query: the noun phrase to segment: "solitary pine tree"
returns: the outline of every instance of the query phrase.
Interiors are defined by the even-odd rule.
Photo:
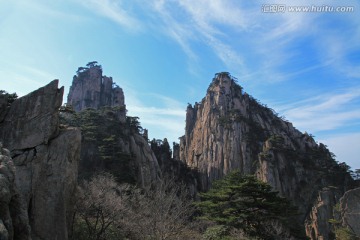
[[[217,223],[225,226],[243,230],[247,235],[257,237],[263,239],[274,239],[275,232],[271,224],[272,221],[279,221],[286,225],[290,222],[294,223],[293,221],[289,221],[291,217],[297,214],[297,208],[292,205],[288,199],[278,196],[278,192],[272,191],[271,186],[261,181],[250,175],[244,176],[239,172],[232,172],[223,179],[215,182],[209,191],[200,195],[201,199],[198,205],[202,214],[202,218],[213,221]]]

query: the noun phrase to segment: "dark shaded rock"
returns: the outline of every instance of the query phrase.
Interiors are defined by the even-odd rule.
[[[59,108],[62,104],[63,88],[58,89],[58,80],[54,80],[44,87],[14,101],[6,112],[4,119],[0,124],[0,139],[9,150],[13,159],[16,174],[13,178],[19,190],[16,198],[11,198],[18,201],[23,198],[25,202],[26,216],[28,215],[31,228],[32,239],[36,240],[51,239],[63,240],[68,238],[68,230],[72,220],[72,212],[75,188],[77,183],[77,176],[78,162],[80,157],[81,135],[79,129],[71,128],[59,129]],[[23,214],[15,212],[11,215],[13,223],[22,222]],[[16,234],[24,231],[15,229],[8,232],[10,239],[27,239],[22,237],[16,238]],[[7,222],[3,220],[3,225],[7,226]]]
[[[336,204],[341,196],[338,191],[332,190],[325,188],[321,191],[319,191],[318,197],[313,206],[305,222],[305,227],[307,235],[313,240],[321,239],[326,240],[333,239],[333,235],[332,233],[334,229],[329,221],[334,218],[333,212],[333,208]]]
[[[9,151],[5,149],[0,144],[0,239],[9,240],[15,239],[16,240],[25,240],[30,239],[30,229],[27,210],[25,203],[23,199],[18,190],[17,185],[15,181],[15,168],[11,159]]]
[[[340,200],[340,219],[341,223],[343,226],[348,228],[359,237],[360,237],[360,188],[358,188],[347,191],[344,195]]]
[[[126,122],[122,122],[116,115],[116,109],[109,107],[104,107],[98,110],[88,108],[80,112],[68,113],[61,113],[61,120],[63,124],[74,126],[81,128],[82,134],[81,160],[79,167],[79,179],[89,179],[94,173],[105,171],[114,175],[118,182],[137,183],[143,186],[147,185],[158,179],[161,174],[157,160],[146,139],[142,136]]]
[[[71,105],[76,112],[83,110],[87,108],[91,108],[98,109],[104,106],[114,107],[118,107],[118,118],[125,122],[126,109],[123,90],[118,86],[114,83],[111,77],[107,77],[102,75],[102,69],[100,65],[92,65],[88,68],[81,68],[82,70],[77,72],[77,74],[73,79],[72,85],[71,85],[67,100],[67,104]]]
[[[63,91],[64,91],[63,87],[58,90],[58,80],[55,80],[47,85],[29,94],[14,101],[0,126],[0,139],[4,139],[4,146],[10,150],[32,148],[36,146],[47,142],[58,134],[59,119],[58,110],[62,103]]]
[[[61,130],[59,135],[50,141],[48,145],[39,145],[32,149],[26,150],[13,158],[16,165],[17,173],[16,181],[20,187],[21,192],[24,196],[28,207],[33,239],[67,239],[72,220],[74,194],[77,184],[77,172],[80,155],[80,150],[81,134],[79,129],[72,128]]]

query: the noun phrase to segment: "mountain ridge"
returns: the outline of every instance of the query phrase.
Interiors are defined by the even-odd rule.
[[[137,117],[127,116],[124,94],[120,97],[121,104],[115,104],[111,90],[121,88],[110,83],[111,87],[104,88],[104,79],[110,79],[102,75],[102,69],[93,62],[88,67],[79,69],[70,96],[80,108],[74,109],[70,103],[60,108],[63,89],[57,87],[59,81],[54,81],[30,94],[16,100],[9,107],[4,98],[0,98],[1,114],[0,135],[5,147],[9,148],[12,159],[5,162],[14,161],[17,171],[16,176],[18,187],[26,200],[22,207],[29,208],[29,224],[34,238],[41,236],[51,236],[52,223],[56,223],[55,212],[47,210],[55,205],[64,206],[61,210],[66,221],[57,230],[61,239],[67,239],[68,226],[71,222],[72,204],[76,181],[86,178],[98,171],[108,171],[120,180],[133,181],[143,187],[150,186],[167,175],[175,177],[178,182],[185,182],[193,198],[200,191],[207,191],[211,186],[212,182],[235,170],[244,175],[251,174],[272,186],[280,195],[289,199],[299,208],[298,222],[302,224],[307,235],[312,239],[333,239],[335,225],[328,221],[334,219],[346,226],[346,221],[351,220],[351,227],[357,226],[357,220],[352,217],[357,191],[344,193],[355,186],[345,163],[338,163],[325,145],[316,143],[311,135],[299,131],[289,122],[278,116],[275,111],[260,103],[239,86],[235,78],[226,72],[216,73],[203,98],[199,103],[187,106],[185,133],[180,139],[180,144],[173,144],[173,156],[167,140],[149,140],[147,131],[143,131]],[[45,199],[47,192],[65,199],[53,199],[44,209],[35,207],[39,200]],[[54,186],[65,183],[66,189],[51,190],[47,189],[47,181]],[[333,211],[339,202],[343,205],[338,214]],[[42,184],[27,184],[35,180]],[[41,226],[41,221],[48,222],[46,226]],[[102,101],[106,95],[109,101]],[[345,200],[340,201],[342,196],[346,196]]]

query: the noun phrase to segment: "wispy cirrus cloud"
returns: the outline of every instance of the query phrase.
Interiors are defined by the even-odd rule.
[[[161,139],[165,137],[171,142],[178,142],[178,138],[184,134],[184,128],[185,112],[186,106],[175,99],[170,97],[159,94],[154,93],[142,94],[141,100],[139,94],[130,89],[126,89],[126,102],[129,116],[138,116],[143,127],[149,128],[152,130],[149,134],[152,138]],[[151,99],[152,105],[156,101],[160,106],[156,107],[145,104],[147,98]],[[162,135],[159,133],[164,133],[165,131],[166,135]]]
[[[261,12],[262,4],[274,4],[272,0],[265,0],[261,2],[242,2],[229,0],[199,1],[182,0],[164,1],[166,0],[136,1],[131,2],[104,0],[85,2],[94,12],[110,19],[125,28],[146,29],[154,35],[166,36],[176,42],[187,56],[192,66],[201,61],[201,53],[197,46],[210,49],[219,60],[242,81],[252,82],[258,85],[275,85],[282,81],[293,79],[300,81],[304,74],[310,75],[318,72],[335,74],[345,81],[349,78],[354,82],[359,78],[360,66],[358,60],[352,61],[351,54],[359,51],[360,45],[359,41],[360,31],[358,24],[360,20],[360,15],[353,13],[341,14],[323,13],[290,12],[269,14]],[[352,107],[352,103],[359,100],[359,93],[351,90],[327,94],[317,85],[312,91],[317,92],[318,97],[312,97],[304,102],[294,102],[281,107],[281,112],[298,127],[313,132],[329,130],[352,124],[360,117],[356,107]],[[158,117],[165,115],[169,108],[150,108],[138,103],[134,108],[134,112],[140,115],[144,113],[148,114],[146,118],[154,119],[151,124],[155,124]],[[310,5],[308,1],[300,0],[294,0],[290,2],[285,0],[279,0],[275,3],[296,6]],[[334,4],[331,0],[317,0],[315,5]],[[356,9],[360,9],[360,3],[353,1],[349,1]],[[180,117],[180,111],[184,109],[179,107],[179,116],[172,112],[168,117]],[[133,8],[142,12],[142,18],[133,12]],[[345,25],[337,25],[338,20],[345,21]],[[339,81],[334,77],[330,81],[334,82]],[[351,84],[355,89],[359,84]],[[347,25],[347,30],[341,27]],[[310,90],[303,89],[303,93]]]
[[[229,26],[233,28],[246,28],[247,26],[245,15],[241,13],[241,9],[233,7],[230,1],[175,1],[171,3],[164,1],[154,1],[153,8],[163,20],[165,26],[163,29],[165,34],[173,38],[179,44],[190,59],[197,60],[197,54],[192,45],[196,42],[204,45],[211,49],[214,53],[224,64],[230,68],[240,68],[245,69],[243,57],[221,38],[229,38],[221,29],[219,25],[225,26]],[[175,14],[178,12],[182,14]]]
[[[143,25],[133,13],[127,8],[126,1],[103,0],[88,0],[86,1],[80,1],[83,5],[97,14],[106,18],[108,18],[113,21],[117,24],[129,30],[133,31],[137,31],[141,30]]]
[[[168,1],[160,0],[152,0],[145,3],[141,1],[134,1],[130,3],[125,1],[99,0],[83,1],[84,5],[96,13],[113,21],[123,27],[136,30],[143,29],[148,30],[154,34],[162,34],[174,40],[182,49],[194,66],[200,59],[198,50],[195,46],[201,45],[211,49],[215,56],[231,71],[241,79],[255,81],[262,83],[266,82],[270,83],[289,80],[303,73],[303,69],[311,70],[312,65],[330,67],[340,73],[344,73],[350,77],[359,77],[359,66],[346,61],[346,57],[350,52],[359,47],[358,36],[360,36],[360,27],[354,32],[354,28],[342,35],[338,33],[339,29],[330,30],[324,25],[331,24],[340,18],[355,26],[360,17],[356,16],[344,17],[329,13],[286,12],[275,14],[268,14],[261,11],[263,4],[273,4],[272,0],[267,0],[261,3],[257,2],[246,3],[230,0],[199,1],[181,0]],[[309,1],[296,0],[292,1],[278,0],[277,4],[284,4],[288,6],[307,6]],[[315,5],[328,4],[335,4],[327,0],[318,0]],[[288,62],[298,66],[298,69],[287,68]],[[304,40],[309,50],[302,49]],[[141,18],[137,15],[133,9],[141,12]],[[359,3],[353,2],[354,7],[360,7]],[[257,76],[249,79],[248,75]]]
[[[360,121],[360,112],[358,109],[357,105],[360,101],[360,89],[352,89],[340,93],[326,94],[304,100],[281,106],[274,106],[276,108],[298,127],[301,129],[316,133],[321,131],[332,130],[349,125],[357,125]]]

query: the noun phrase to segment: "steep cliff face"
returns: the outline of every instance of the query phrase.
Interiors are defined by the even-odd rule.
[[[72,105],[75,111],[80,111],[87,108],[91,108],[98,109],[104,106],[118,107],[119,118],[123,121],[125,121],[125,107],[124,94],[122,89],[114,83],[111,77],[107,77],[102,75],[102,70],[101,66],[96,64],[96,61],[88,64],[86,68],[79,68],[76,76],[74,76],[72,84],[70,88],[67,100],[68,104]]]
[[[306,234],[312,239],[334,239],[334,230],[333,226],[329,223],[330,219],[334,218],[333,209],[336,204],[339,200],[341,196],[339,192],[333,189],[332,190],[328,188],[325,188],[319,191],[317,199],[315,200],[311,210],[305,222],[305,226]]]
[[[198,172],[195,170],[190,168],[183,162],[179,160],[179,144],[173,142],[173,154],[169,144],[166,138],[163,140],[159,140],[154,139],[150,141],[151,148],[155,155],[160,167],[161,171],[165,177],[173,179],[177,183],[185,185],[187,189],[189,194],[191,198],[196,198],[199,191],[198,184]]]
[[[187,108],[185,134],[180,140],[180,159],[200,172],[202,189],[206,190],[210,187],[213,180],[218,179],[235,169],[239,170],[244,174],[256,174],[258,178],[272,185],[280,194],[292,200],[299,207],[301,214],[301,221],[305,221],[316,201],[319,192],[325,187],[331,186],[339,191],[340,195],[345,191],[347,183],[352,182],[345,165],[338,165],[324,145],[318,145],[311,136],[306,133],[301,133],[288,122],[279,117],[273,110],[262,104],[246,93],[242,89],[228,73],[218,73],[215,77],[208,89],[205,97],[201,102]],[[332,209],[332,202],[327,208]]]
[[[62,102],[63,88],[58,89],[58,81],[56,80],[49,84],[13,102],[0,125],[0,140],[10,151],[16,171],[15,178],[20,194],[24,199],[30,222],[32,239],[67,239],[67,232],[72,220],[72,205],[77,178],[77,170],[80,153],[81,134],[79,130],[74,128],[59,128],[59,108]]]
[[[259,166],[258,154],[262,151],[263,146],[266,140],[272,136],[279,136],[283,138],[285,143],[294,148],[301,149],[310,148],[316,146],[315,141],[307,135],[301,133],[294,128],[291,123],[286,122],[275,116],[272,110],[259,104],[254,98],[243,92],[241,87],[235,83],[233,79],[226,73],[221,73],[216,75],[208,89],[206,96],[200,103],[195,103],[193,108],[190,104],[187,109],[185,134],[180,141],[180,159],[184,161],[190,166],[205,174],[202,184],[203,188],[207,189],[213,180],[222,177],[230,171],[237,168],[246,174],[255,173]]]
[[[138,183],[142,185],[146,185],[159,178],[160,172],[157,160],[146,140],[134,127],[129,119],[125,122],[120,121],[117,117],[116,110],[110,107],[104,107],[98,110],[92,109],[86,109],[77,113],[75,112],[61,112],[61,122],[64,124],[78,127],[82,130],[81,157],[79,168],[79,179],[90,178],[95,173],[101,171],[106,171],[111,173],[116,177],[119,182]]]

